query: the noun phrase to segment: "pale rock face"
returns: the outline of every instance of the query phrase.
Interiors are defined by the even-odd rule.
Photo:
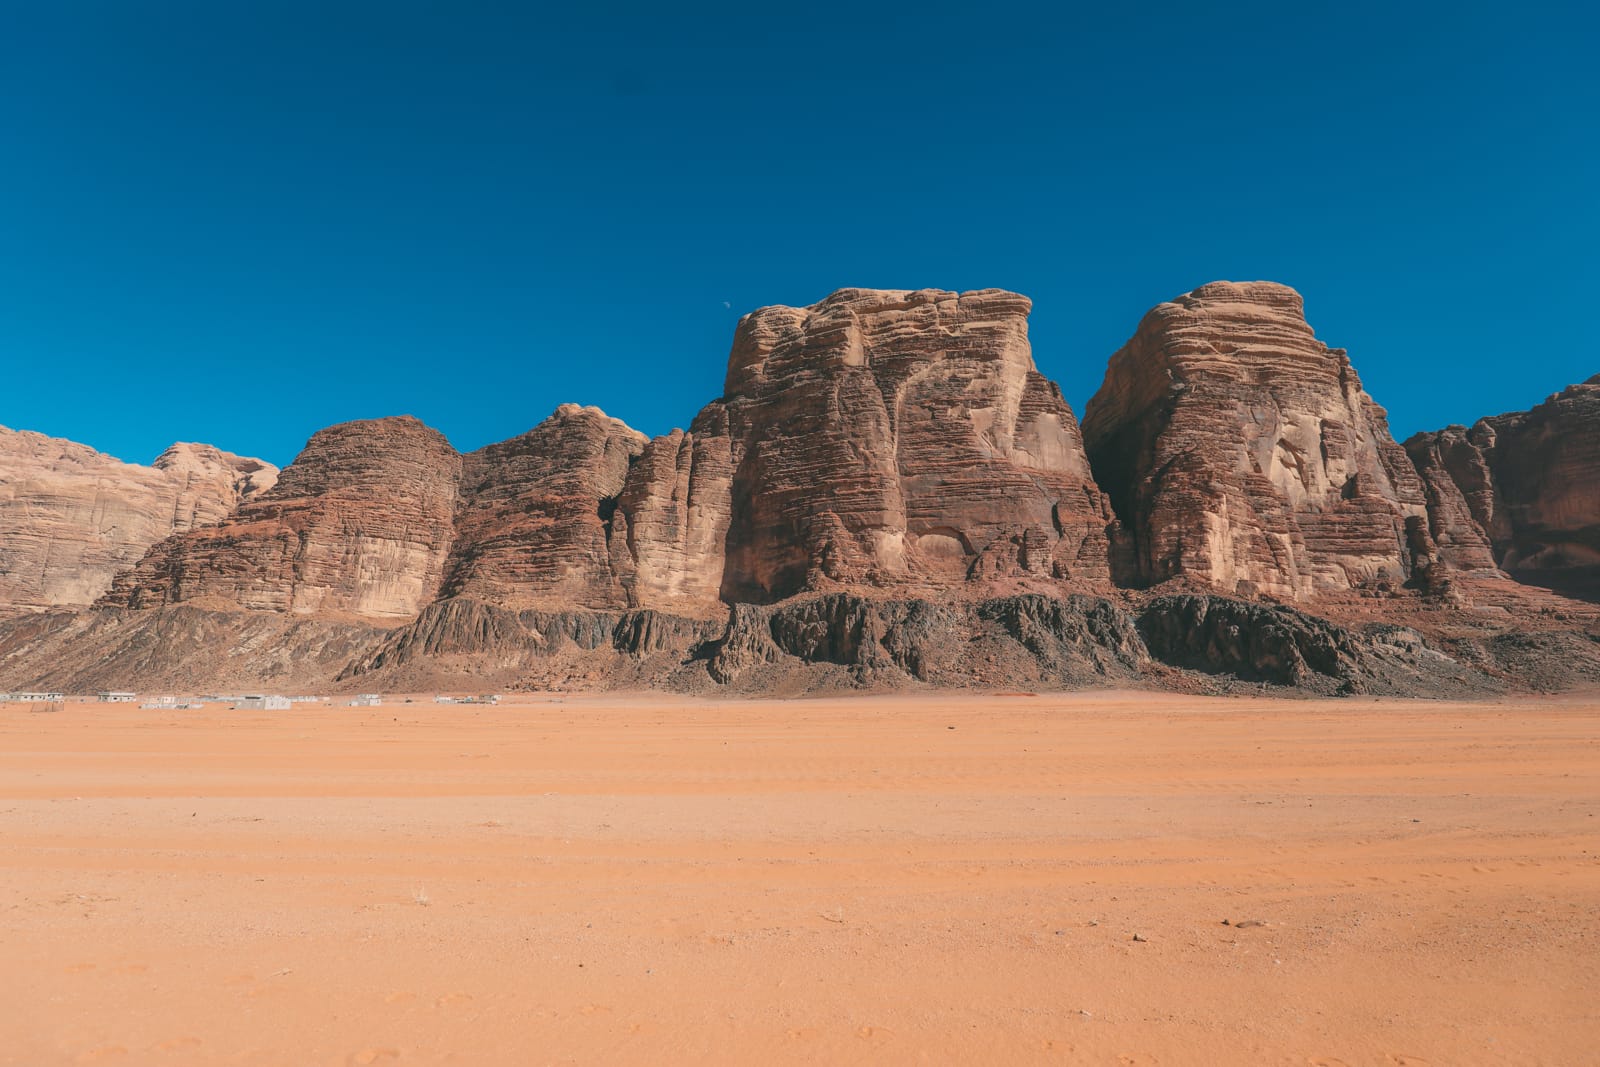
[[[773,601],[806,589],[856,585],[926,591],[985,580],[1028,579],[1089,585],[1107,582],[1114,517],[1090,474],[1076,419],[1056,387],[1035,371],[1027,336],[1028,299],[1005,291],[950,292],[846,289],[808,308],[767,307],[746,316],[738,327],[717,420],[726,419],[733,469],[727,558],[722,578],[723,600]]]
[[[677,430],[649,442],[629,472],[613,515],[610,539],[612,564],[631,607],[665,610],[689,615],[720,616],[725,610],[719,600],[730,517],[733,464],[725,410],[714,402],[697,417],[687,434]]]
[[[1084,433],[1095,470],[1136,539],[1136,579],[1147,585],[1182,576],[1225,592],[1260,591],[1291,600],[1407,578],[1417,551],[1427,551],[1424,490],[1410,460],[1389,434],[1385,412],[1365,393],[1345,353],[1317,342],[1304,317],[1300,294],[1279,284],[1216,282],[1154,308],[1110,363],[1105,382],[1086,408]]]
[[[174,444],[149,467],[126,463],[72,442],[0,427],[0,606],[30,610],[91,604],[109,588],[115,574],[135,563],[151,545],[172,534],[218,521],[238,506],[273,487],[278,468],[259,460],[236,456],[207,445]]]
[[[208,607],[258,609],[291,613],[396,618],[413,616],[437,594],[451,537],[462,460],[444,437],[410,416],[343,423],[316,433],[270,491],[252,499],[221,522],[170,538],[154,547],[134,569],[118,577],[104,604],[140,608],[187,602]]]
[[[629,604],[611,559],[612,521],[633,459],[645,451],[647,438],[596,408],[566,404],[528,433],[487,447],[464,457],[461,500],[442,595],[467,597],[507,608],[556,610],[624,608]]]
[[[1463,526],[1462,511],[1468,512],[1492,550],[1492,562],[1483,563],[1481,547],[1463,558],[1459,566],[1500,566],[1509,570],[1541,570],[1600,566],[1600,379],[1600,375],[1565,389],[1529,411],[1482,418],[1469,430],[1458,427],[1416,435],[1406,445],[1426,473],[1428,458],[1436,455],[1441,502],[1432,511],[1434,525]]]

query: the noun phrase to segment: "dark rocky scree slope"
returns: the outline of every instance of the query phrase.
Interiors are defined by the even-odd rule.
[[[10,581],[35,591],[0,628],[0,688],[208,688],[657,687],[774,694],[842,688],[1156,686],[1200,691],[1273,688],[1316,693],[1467,695],[1600,684],[1600,377],[1530,410],[1395,442],[1345,353],[1315,340],[1296,292],[1275,284],[1215,282],[1153,309],[1112,362],[1083,424],[1031,362],[1026,298],[1003,292],[841,290],[811,308],[765,307],[740,321],[723,394],[682,430],[651,440],[595,409],[565,405],[525,435],[465,455],[411,417],[352,422],[320,431],[276,482],[237,496],[226,513],[157,541],[91,607],[69,582]],[[26,509],[0,510],[7,542],[38,544]],[[58,508],[48,535],[92,544],[93,531],[66,530]]]

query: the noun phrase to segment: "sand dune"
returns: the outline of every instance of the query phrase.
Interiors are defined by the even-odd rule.
[[[1595,1062],[1600,1027],[1600,706],[1592,701],[1465,705],[1200,699],[1142,694],[710,702],[611,696],[475,708],[423,704],[265,712],[173,712],[75,705],[53,715],[0,705],[0,1064],[1074,1063],[1510,1064]]]

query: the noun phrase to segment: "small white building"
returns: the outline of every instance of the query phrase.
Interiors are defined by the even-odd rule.
[[[348,706],[355,707],[376,707],[382,705],[382,694],[370,693],[368,694],[359,694],[348,702]]]
[[[291,702],[287,697],[280,695],[258,695],[242,695],[234,705],[234,710],[290,710]]]
[[[38,692],[17,692],[11,694],[11,700],[21,702],[62,702],[65,698],[64,693],[51,691],[40,691]]]
[[[137,693],[126,691],[102,691],[97,694],[97,698],[100,702],[111,703],[133,703],[137,698]]]

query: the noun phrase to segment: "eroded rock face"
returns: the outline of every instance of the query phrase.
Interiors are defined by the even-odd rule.
[[[720,617],[723,607],[720,598],[732,501],[733,459],[725,411],[720,403],[711,404],[697,417],[688,433],[677,431],[649,442],[628,473],[613,515],[609,537],[610,561],[630,606],[677,611],[695,616]]]
[[[767,307],[743,318],[736,334],[720,411],[701,416],[727,428],[733,469],[727,557],[720,590],[725,601],[771,602],[808,589],[862,587],[925,590],[955,587],[974,580],[1030,579],[1091,584],[1108,582],[1113,516],[1090,473],[1076,420],[1055,386],[1035,371],[1025,329],[1030,301],[999,289],[964,293],[846,289],[808,308]]]
[[[1452,426],[1437,432],[1416,434],[1404,444],[1424,484],[1430,532],[1441,558],[1450,566],[1463,571],[1492,570],[1499,564],[1484,524],[1494,527],[1509,542],[1509,521],[1499,508],[1493,477],[1482,449],[1472,441],[1465,427]]]
[[[1407,455],[1390,436],[1384,411],[1365,393],[1344,351],[1329,348],[1314,338],[1298,293],[1279,284],[1215,282],[1150,311],[1130,341],[1112,357],[1105,382],[1086,408],[1084,434],[1097,475],[1135,539],[1136,577],[1146,585],[1182,576],[1224,592],[1262,592],[1297,600],[1335,591],[1406,581],[1416,549],[1427,551],[1423,487]]]
[[[1529,411],[1481,419],[1469,430],[1457,426],[1414,436],[1406,445],[1421,467],[1433,456],[1438,456],[1441,503],[1432,512],[1435,525],[1457,522],[1464,507],[1491,545],[1493,562],[1512,572],[1600,566],[1600,380],[1600,375],[1570,387]]]
[[[618,609],[630,606],[611,558],[612,525],[632,460],[645,450],[646,437],[595,408],[567,404],[526,434],[473,452],[464,458],[461,501],[442,595],[469,598],[510,609]]]
[[[170,535],[218,521],[240,504],[270,489],[279,475],[276,466],[199,444],[174,444],[149,466],[128,464],[80,444],[0,427],[0,608],[36,609],[90,604],[107,591],[116,573],[134,564],[150,546]]]
[[[104,605],[143,608],[188,602],[203,606],[270,610],[298,614],[345,614],[379,618],[412,617],[437,594],[451,537],[462,460],[444,437],[410,416],[344,423],[316,433],[270,491],[248,501],[222,522],[161,541],[133,570],[118,577]]]

